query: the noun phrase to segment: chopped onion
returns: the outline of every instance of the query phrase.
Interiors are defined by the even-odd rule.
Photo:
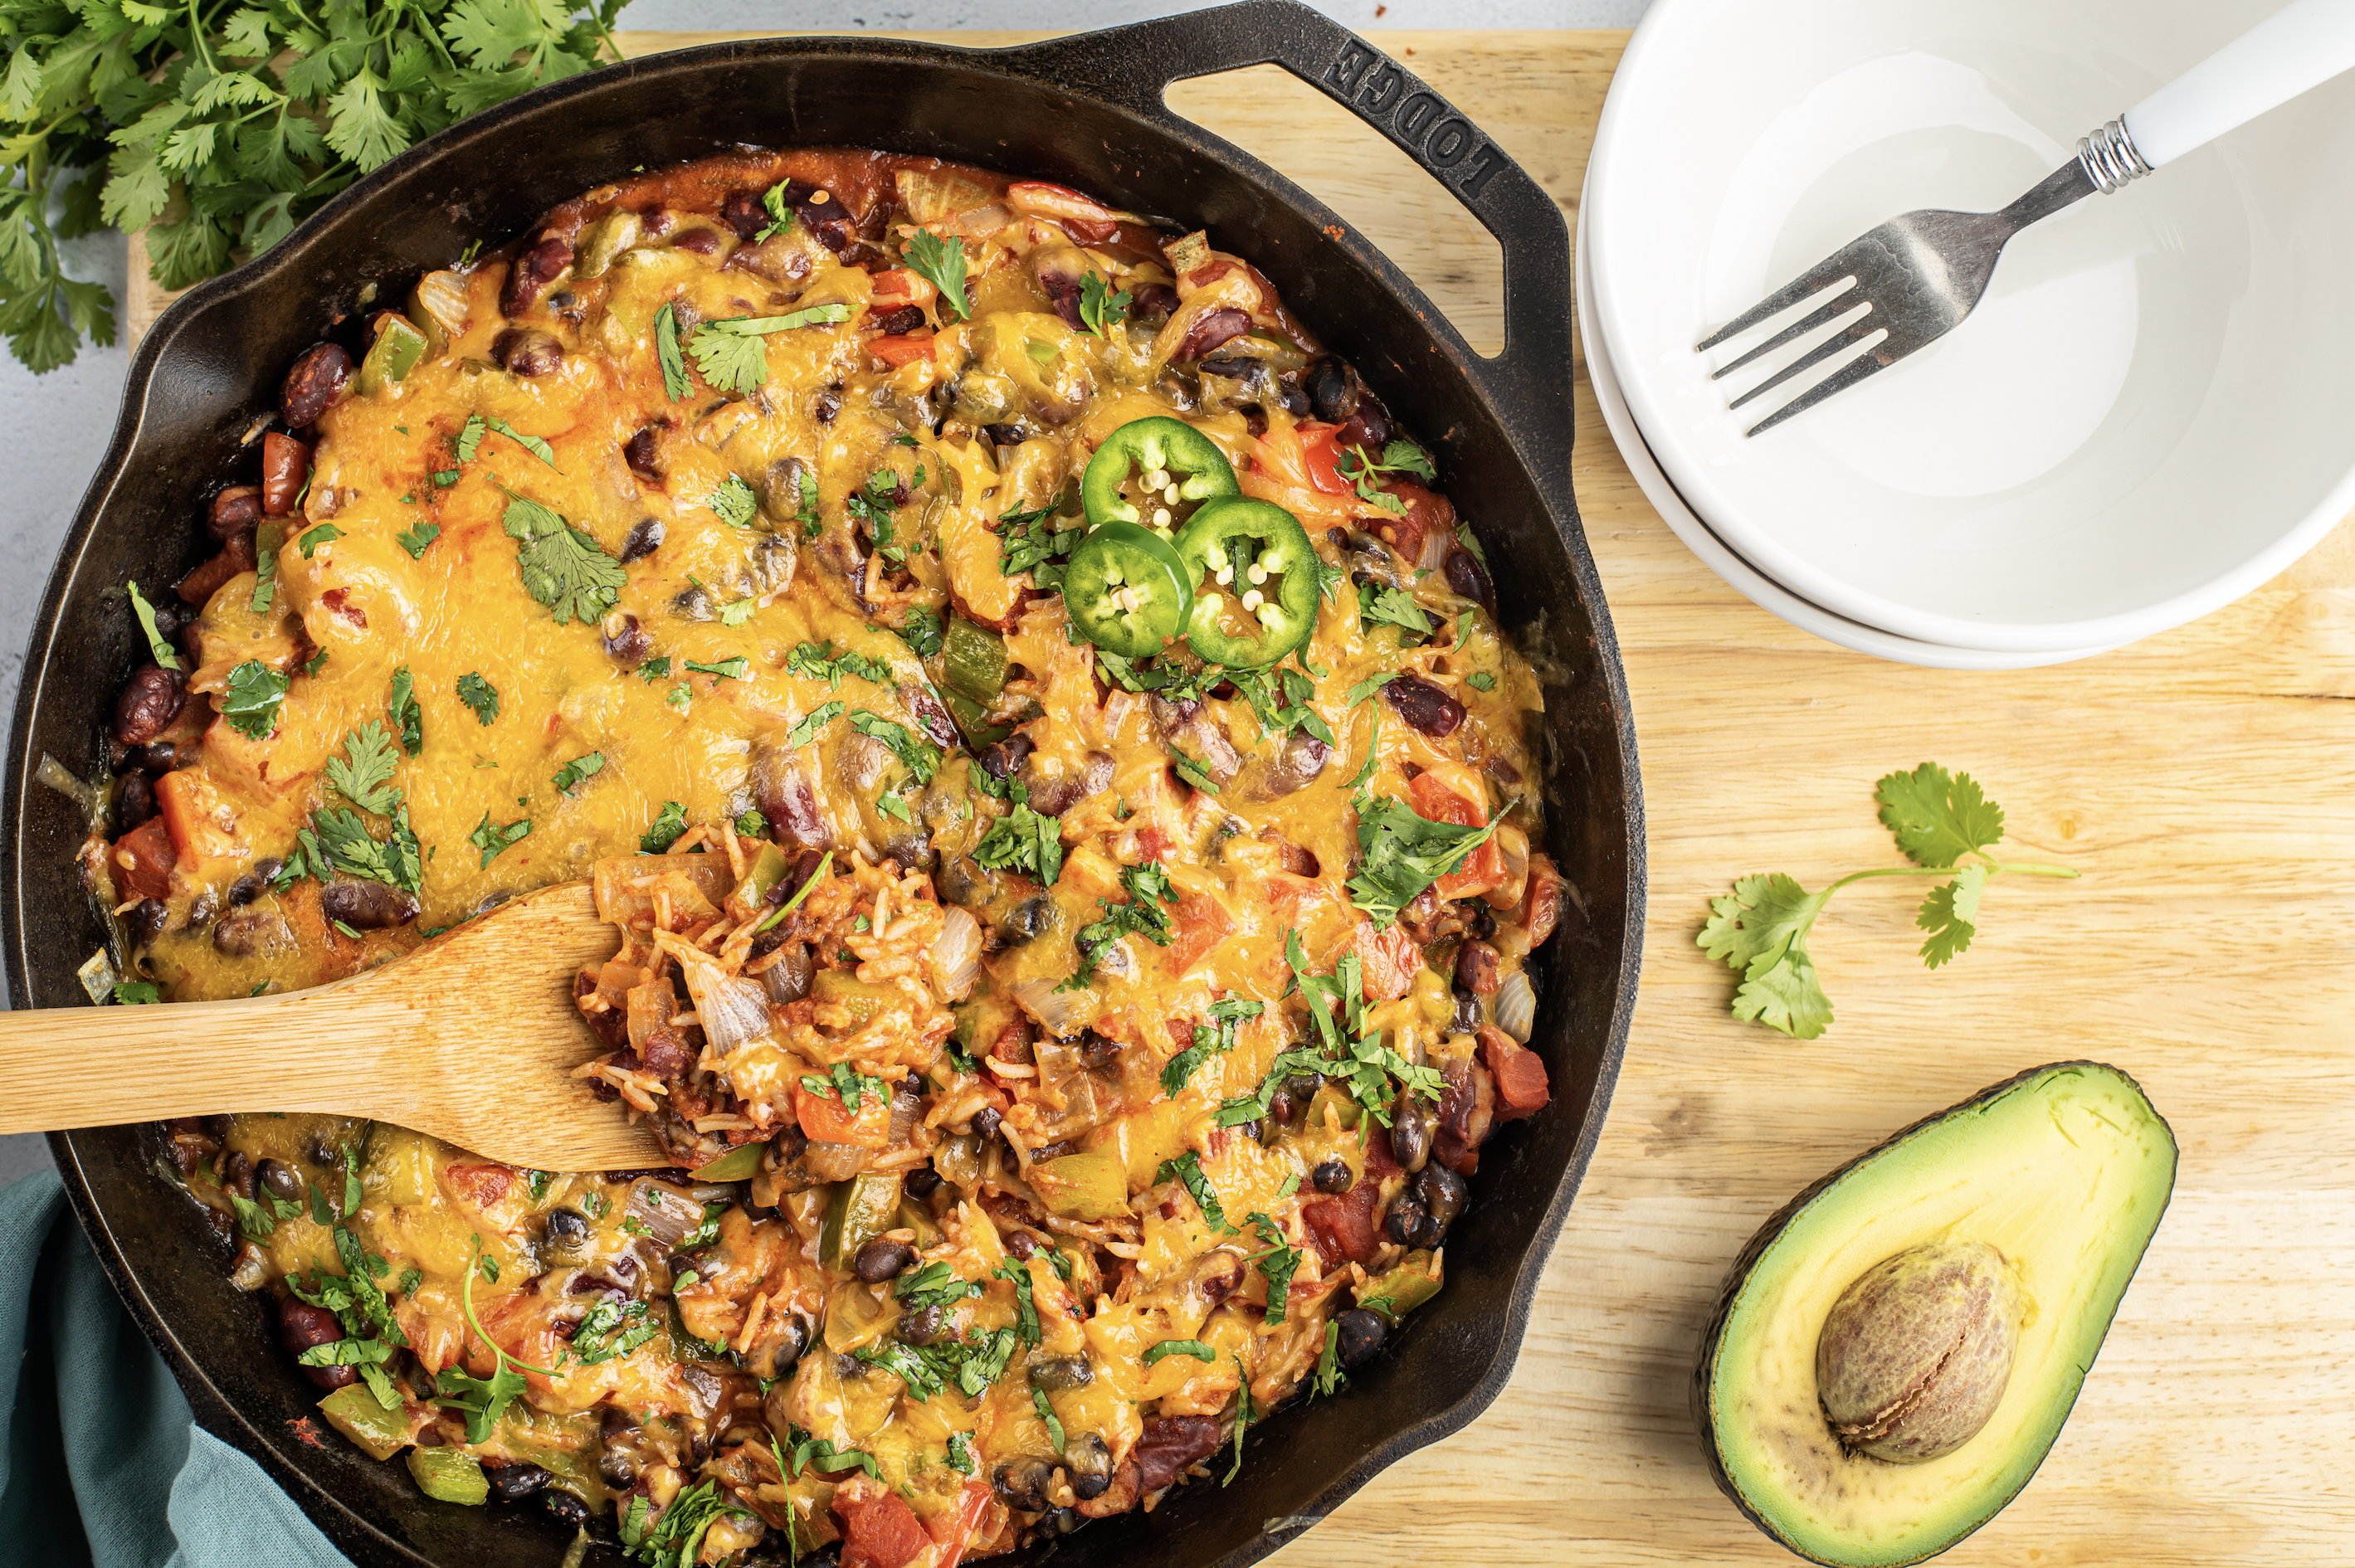
[[[647,1178],[633,1182],[624,1213],[637,1220],[637,1233],[648,1238],[663,1253],[666,1253],[703,1222],[704,1208],[688,1191]]]
[[[1424,535],[1420,555],[1414,566],[1420,570],[1432,571],[1439,569],[1444,564],[1447,551],[1455,537],[1450,530],[1442,528],[1431,530]]]
[[[36,772],[37,780],[76,802],[82,809],[86,823],[96,823],[101,809],[101,802],[96,789],[82,781],[48,753],[44,752]]]
[[[1533,1033],[1536,1001],[1533,989],[1525,971],[1516,970],[1503,980],[1493,1000],[1497,1024],[1519,1043],[1526,1044]]]
[[[808,993],[814,970],[814,958],[806,943],[794,942],[781,949],[777,959],[762,970],[760,978],[766,994],[773,1002],[783,1005],[800,1000]]]
[[[1008,993],[1049,1034],[1060,1037],[1076,1034],[1085,1026],[1088,1000],[1086,992],[1058,992],[1053,981],[1041,978],[1030,978],[1009,985]],[[1099,966],[1103,963],[1103,950],[1098,950]]]
[[[772,1025],[765,990],[760,982],[731,974],[708,960],[681,958],[681,969],[700,1025],[713,1052],[723,1058],[746,1043],[769,1036]]]
[[[936,980],[946,1000],[954,1001],[964,1000],[978,978],[982,942],[980,926],[973,915],[961,906],[951,905],[943,907],[942,929],[928,951]]]

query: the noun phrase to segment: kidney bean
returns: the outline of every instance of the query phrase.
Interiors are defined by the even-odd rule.
[[[945,750],[953,752],[962,746],[960,734],[945,707],[928,687],[918,683],[900,687],[900,695],[928,736]]]
[[[312,425],[344,392],[355,368],[350,354],[339,344],[322,342],[312,346],[296,358],[281,386],[281,409],[286,424],[293,429]]]
[[[310,448],[296,439],[273,431],[263,436],[263,478],[261,487],[263,512],[272,517],[291,515],[310,471]]]
[[[1171,1485],[1185,1470],[1216,1452],[1220,1440],[1219,1424],[1213,1416],[1182,1415],[1147,1420],[1132,1455],[1139,1468],[1139,1490],[1149,1493]]]
[[[899,308],[883,316],[875,323],[881,333],[890,335],[903,334],[914,332],[924,326],[926,319],[922,309],[911,303]]]
[[[280,1339],[288,1354],[297,1356],[317,1346],[333,1343],[346,1337],[335,1313],[289,1296],[280,1303]],[[304,1366],[300,1369],[314,1385],[332,1391],[358,1382],[358,1372],[351,1366]]]
[[[1252,322],[1248,313],[1234,307],[1223,307],[1206,313],[1190,325],[1171,356],[1173,361],[1181,363],[1196,359],[1250,330]]]
[[[559,236],[547,236],[514,261],[501,291],[501,311],[511,319],[529,312],[543,291],[572,264],[574,251],[570,243]]]
[[[651,425],[635,431],[623,445],[623,453],[628,467],[634,475],[651,485],[663,482],[664,472],[657,460],[656,440],[661,425]]]
[[[552,374],[561,368],[564,354],[562,344],[551,334],[538,328],[511,327],[501,333],[492,344],[491,355],[495,363],[513,374],[525,376],[536,376]]]
[[[1493,583],[1487,571],[1475,556],[1463,548],[1451,548],[1444,559],[1444,567],[1445,580],[1455,592],[1479,604],[1493,616],[1496,612],[1496,597]]]
[[[224,1161],[221,1175],[223,1185],[242,1198],[251,1202],[256,1195],[255,1172],[250,1158],[245,1153],[232,1151]]]
[[[978,756],[979,764],[994,777],[1002,780],[1014,775],[1035,749],[1035,743],[1028,734],[1018,732],[985,747]]]
[[[1459,948],[1455,968],[1456,986],[1484,996],[1495,994],[1501,980],[1501,959],[1497,950],[1481,940],[1465,941]]]
[[[418,918],[420,905],[412,895],[376,881],[338,879],[326,885],[321,895],[321,907],[326,917],[359,930],[381,929],[402,925]]]
[[[188,574],[176,586],[176,592],[185,603],[194,606],[205,605],[222,586],[242,572],[252,570],[256,565],[255,535],[247,533],[231,535],[218,554]]]
[[[1443,738],[1453,733],[1465,716],[1464,705],[1434,684],[1412,674],[1401,674],[1382,687],[1386,698],[1405,722],[1423,734],[1434,738]]]
[[[742,242],[751,243],[771,221],[762,201],[763,190],[748,189],[732,192],[724,199],[719,215]]]
[[[175,722],[185,706],[186,695],[184,673],[149,663],[135,670],[118,699],[114,730],[115,738],[127,747],[144,746]]]
[[[1148,283],[1131,284],[1128,291],[1132,295],[1129,320],[1140,323],[1165,322],[1179,307],[1180,300],[1175,289],[1167,284]]]
[[[208,528],[214,537],[224,540],[238,533],[249,533],[256,527],[261,515],[261,491],[260,486],[249,484],[227,487],[214,496],[208,507]]]

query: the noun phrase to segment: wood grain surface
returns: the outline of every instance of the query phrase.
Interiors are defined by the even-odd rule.
[[[1687,1401],[1699,1330],[1729,1261],[1761,1219],[1806,1183],[1896,1128],[2030,1065],[2093,1056],[2135,1074],[2175,1128],[2183,1157],[2174,1201],[2058,1446],[2018,1501],[1944,1561],[1965,1565],[2355,1563],[2355,533],[2344,526],[2289,573],[2205,620],[2098,659],[2025,673],[1954,673],[1889,664],[1824,643],[1751,606],[1689,554],[1646,503],[1614,452],[1580,373],[1576,486],[1634,689],[1650,823],[1650,902],[1642,1001],[1603,1145],[1547,1273],[1512,1385],[1479,1422],[1396,1466],[1273,1560],[1289,1567],[1790,1562],[1718,1495],[1702,1467]],[[1972,952],[1934,975],[1914,959],[1913,885],[1862,884],[1836,899],[1812,942],[1838,1019],[1826,1038],[1801,1045],[1727,1016],[1732,979],[1693,946],[1709,899],[1747,871],[1785,870],[1810,885],[1895,857],[1870,798],[1877,776],[1931,758],[1972,771],[2008,809],[2012,849],[2083,869],[2079,883],[1997,879]],[[1399,260],[1475,341],[1497,339],[1495,246],[1385,143],[1316,93],[1265,68],[1177,89],[1172,104],[1299,178]],[[1595,120],[1624,33],[1371,34],[1465,108],[1573,212]],[[634,48],[701,40],[623,35]]]

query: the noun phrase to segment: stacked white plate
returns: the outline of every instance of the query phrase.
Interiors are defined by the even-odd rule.
[[[1960,669],[2021,668],[2089,656],[2198,618],[2254,589],[2318,542],[2355,503],[2355,72],[2107,196],[2095,196],[2015,238],[1975,314],[1942,341],[1758,438],[1743,431],[1838,361],[1736,410],[1732,397],[1807,352],[1830,326],[1720,382],[1710,376],[1763,334],[1702,356],[1692,345],[1814,262],[1883,220],[1917,207],[1987,211],[2007,204],[2075,154],[2076,141],[2279,6],[2266,0],[1655,0],[1614,77],[1589,165],[1577,246],[1578,320],[1586,358],[1609,429],[1645,493],[1691,550],[1754,603],[1836,644],[1904,662]]]

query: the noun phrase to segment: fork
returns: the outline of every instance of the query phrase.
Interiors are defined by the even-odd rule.
[[[1735,409],[1846,354],[1853,356],[1745,431],[1754,437],[1917,352],[1960,324],[1980,301],[2007,242],[2019,230],[2096,192],[2110,194],[2355,65],[2355,0],[2296,0],[2078,143],[2077,155],[2008,207],[1984,214],[1925,208],[1904,214],[1860,236],[1696,344],[1701,354],[1750,332],[1811,297],[1825,293],[1826,302],[1711,373],[1719,380],[1834,323],[1838,328],[1728,405]]]

